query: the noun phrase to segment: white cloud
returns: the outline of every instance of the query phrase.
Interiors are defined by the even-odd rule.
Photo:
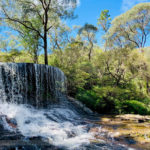
[[[139,3],[146,2],[150,2],[150,0],[123,0],[122,2],[122,6],[121,10],[124,12],[128,10],[134,6],[135,5]]]

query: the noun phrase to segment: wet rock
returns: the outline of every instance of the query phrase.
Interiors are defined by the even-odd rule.
[[[9,118],[5,115],[0,115],[0,128],[1,126],[0,130],[4,130],[4,126],[3,126],[6,122],[8,125],[9,126],[12,128],[16,129],[17,127],[17,121],[13,118]]]
[[[132,145],[132,144],[136,144],[136,141],[135,140],[130,138],[131,137],[126,137],[125,139],[127,143],[127,144]]]
[[[3,129],[4,130],[2,117],[4,116],[0,116],[0,133]]]
[[[127,114],[125,115],[120,115],[114,116],[117,118],[123,121],[133,121],[141,123],[150,121],[150,116],[134,115],[132,114]]]
[[[30,120],[26,120],[25,123],[26,124],[30,124],[32,122]]]
[[[62,150],[65,148],[61,148],[51,145],[40,140],[35,139],[30,141],[18,140],[10,140],[0,141],[0,150]]]
[[[44,146],[42,147],[38,146],[40,147],[36,146],[33,145],[34,146],[30,145],[32,146],[22,146],[10,147],[6,147],[0,148],[0,150],[60,150],[58,149],[50,146],[48,147],[44,147]]]
[[[139,118],[138,123],[144,123],[146,121],[142,119],[140,119]]]
[[[88,146],[86,146],[86,149],[83,148],[83,149],[80,150],[128,150],[129,149],[123,146],[116,145],[115,143],[113,144],[106,143],[102,142],[103,143],[93,144],[92,144]]]
[[[14,118],[10,118],[6,117],[6,120],[10,127],[11,126],[13,128],[17,128],[17,122]]]
[[[23,138],[23,136],[19,134],[12,133],[8,132],[2,132],[4,133],[0,136],[0,140],[18,140],[22,138]]]
[[[31,137],[28,139],[32,141],[37,140],[42,140],[42,137],[38,136],[36,137]]]
[[[71,97],[68,97],[69,100],[75,105],[79,107],[84,111],[89,114],[93,114],[94,112],[90,109],[84,105],[84,104],[77,100]]]
[[[16,119],[12,118],[8,118],[6,119],[8,123],[11,123],[17,126],[17,122]]]
[[[76,135],[73,131],[71,132],[67,132],[68,138],[71,138],[76,136]]]

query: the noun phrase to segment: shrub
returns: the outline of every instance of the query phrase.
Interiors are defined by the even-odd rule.
[[[88,107],[92,109],[92,110],[96,110],[95,105],[96,101],[98,97],[96,97],[96,95],[93,91],[87,90],[80,90],[76,96],[76,100],[77,99],[83,103]]]
[[[137,91],[134,88],[133,90],[129,89],[124,89],[117,87],[112,87],[108,86],[102,87],[96,86],[91,90],[80,90],[76,96],[77,99],[84,103],[87,107],[91,108],[91,109],[103,114],[116,114],[127,113],[144,114],[148,114],[148,109],[146,108],[145,101],[149,101],[150,100],[139,91]],[[136,101],[132,100],[135,99],[136,99]],[[128,100],[128,101],[126,100],[127,98]],[[135,91],[133,91],[134,89]]]
[[[118,114],[120,111],[120,101],[119,99],[120,95],[119,97],[120,93],[119,88],[113,88],[109,86],[103,87],[97,87],[97,86],[93,88],[93,90],[95,93],[98,99],[97,98],[96,105],[96,110],[100,113],[113,113]]]
[[[149,114],[149,111],[147,106],[143,103],[136,100],[126,100],[126,101],[122,103],[122,111],[123,109],[124,113],[128,113],[135,114],[145,115]]]

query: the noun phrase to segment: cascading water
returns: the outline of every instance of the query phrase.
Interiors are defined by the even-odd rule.
[[[0,107],[1,113],[5,114],[8,118],[15,118],[18,127],[17,130],[22,133],[21,134],[27,138],[36,137],[42,137],[46,139],[48,143],[49,143],[56,146],[61,146],[66,147],[70,149],[77,147],[78,147],[84,143],[85,144],[89,144],[89,139],[92,139],[92,134],[88,134],[86,130],[85,125],[77,125],[77,120],[79,120],[78,116],[69,109],[61,108],[54,108],[50,110],[38,110],[24,105],[8,104],[4,103],[6,104],[0,104]],[[14,128],[8,126],[7,122],[4,121],[5,127],[11,131],[12,131],[16,132],[16,128],[12,129]],[[76,123],[73,121],[76,120]]]
[[[37,138],[41,141],[39,142],[35,142],[30,145],[34,146],[30,149],[41,150],[42,150],[41,143],[43,142],[49,147],[44,147],[43,150],[56,149],[54,148],[49,148],[50,144],[60,149],[89,150],[95,149],[99,150],[107,147],[109,149],[120,149],[118,147],[104,144],[104,146],[90,145],[90,140],[94,140],[94,133],[88,132],[89,126],[83,116],[86,117],[84,113],[70,101],[65,96],[67,90],[66,87],[66,78],[63,72],[57,68],[49,66],[44,65],[30,64],[18,63],[20,64],[12,63],[0,63],[0,128],[4,127],[0,131],[0,149],[8,150],[6,147],[9,145],[14,147],[12,149],[18,150],[20,146],[24,146],[20,149],[26,150],[30,150],[29,147],[25,148],[25,145],[27,145],[31,142],[30,139]],[[14,139],[14,133],[15,135],[15,139],[13,142],[4,140],[8,138],[8,131],[12,137],[9,139]]]
[[[83,125],[76,125],[78,119],[79,121],[79,116],[74,111],[69,108],[70,106],[65,98],[66,88],[66,79],[63,72],[57,68],[49,66],[44,65],[30,64],[18,63],[20,64],[10,63],[0,63],[0,113],[8,118],[14,118],[16,121],[17,129],[23,136],[28,137],[41,137],[45,138],[52,144],[57,146],[61,146],[72,147],[81,145],[83,143],[88,143],[91,135],[86,132]],[[5,127],[11,131],[15,132],[16,128],[10,127],[3,117],[3,123]],[[36,108],[29,106],[31,105],[36,107]],[[76,120],[76,123],[73,121]],[[45,108],[49,107],[49,109]],[[42,109],[35,109],[40,108]]]
[[[8,102],[20,104],[30,104],[37,107],[47,107],[48,105],[56,100],[60,100],[59,99],[62,95],[62,94],[66,92],[66,88],[65,84],[66,80],[63,72],[61,71],[57,68],[49,66],[43,65],[32,64],[18,63],[19,64],[11,63],[0,63],[0,98],[2,102]]]

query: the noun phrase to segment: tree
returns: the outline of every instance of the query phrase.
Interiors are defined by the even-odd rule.
[[[6,52],[6,53],[11,51],[13,49],[19,50],[20,44],[19,43],[19,39],[17,35],[12,35],[12,33],[11,32],[7,32],[5,33],[4,31],[0,37],[0,51],[2,52]]]
[[[103,10],[101,13],[97,23],[103,30],[106,34],[111,24],[110,22],[111,20],[109,13],[109,10]]]
[[[50,36],[51,49],[54,50],[58,50],[62,51],[67,45],[69,42],[70,44],[70,36],[71,30],[66,24],[60,23],[59,22],[58,26],[55,26],[51,32],[49,36]]]
[[[99,73],[100,74],[101,86],[105,86],[105,85],[121,87],[125,88],[127,87],[135,81],[137,82],[141,80],[141,78],[144,78],[147,71],[145,69],[146,65],[147,67],[146,61],[143,55],[137,51],[136,50],[136,49],[131,51],[128,47],[128,49],[123,48],[125,49],[115,49],[117,50],[103,52],[102,54],[97,57],[97,60],[95,60],[95,63],[97,67],[97,73]]]
[[[101,26],[99,27],[103,29],[101,30],[103,30],[105,34],[107,33],[110,27],[111,23],[110,21],[111,21],[110,15],[109,14],[109,10],[103,10],[101,13],[97,23],[99,25],[97,26]],[[105,50],[107,46],[107,39],[104,41],[106,41],[105,46]]]
[[[3,56],[6,58],[4,58],[6,62],[14,62],[15,63],[16,62],[16,58],[22,55],[22,54],[19,50],[15,49],[13,49],[7,53],[5,53],[7,54]]]
[[[90,62],[91,60],[92,50],[93,50],[95,39],[95,35],[97,31],[97,27],[93,26],[95,25],[90,24],[86,24],[81,28],[79,29],[79,33],[83,38],[84,39],[88,42],[88,46],[87,47],[89,46],[88,51],[89,49],[88,57]],[[85,41],[84,43],[86,43]]]
[[[6,24],[10,26],[14,26],[12,27],[20,32],[19,27],[22,26],[31,31],[36,33],[42,40],[43,42],[44,54],[45,64],[48,64],[48,38],[48,34],[50,30],[60,18],[64,18],[71,17],[72,15],[72,9],[68,9],[67,5],[68,6],[66,1],[60,0],[1,0],[0,3],[0,19]],[[68,1],[69,7],[74,8],[77,2],[76,0],[70,0],[72,1]],[[42,32],[39,31],[37,27],[37,23],[38,25],[39,23],[42,28]]]
[[[149,34],[150,34],[150,3],[141,3],[132,8],[132,9],[117,17],[112,21],[112,25],[108,32],[106,36],[106,38],[108,38],[110,48],[111,47],[115,45],[117,48],[118,46],[123,48],[124,47],[128,46],[140,48],[142,49],[145,45]]]
[[[56,49],[52,55],[52,58],[53,62],[51,62],[51,65],[60,68],[65,74],[67,78],[68,95],[75,96],[76,93],[78,89],[83,88],[83,87],[87,81],[86,79],[89,78],[89,74],[84,71],[84,67],[80,67],[82,66],[84,61],[87,60],[85,56],[85,51],[81,50],[83,49],[83,44],[82,42],[74,41],[70,43],[68,43],[68,44],[64,50],[64,51],[57,50]]]
[[[34,63],[38,64],[38,57],[41,50],[42,44],[41,40],[39,36],[36,32],[32,31],[30,31],[30,30],[23,27],[22,27],[20,35],[21,37],[21,44],[25,50],[26,51],[29,53]],[[39,26],[39,31],[41,30]]]

